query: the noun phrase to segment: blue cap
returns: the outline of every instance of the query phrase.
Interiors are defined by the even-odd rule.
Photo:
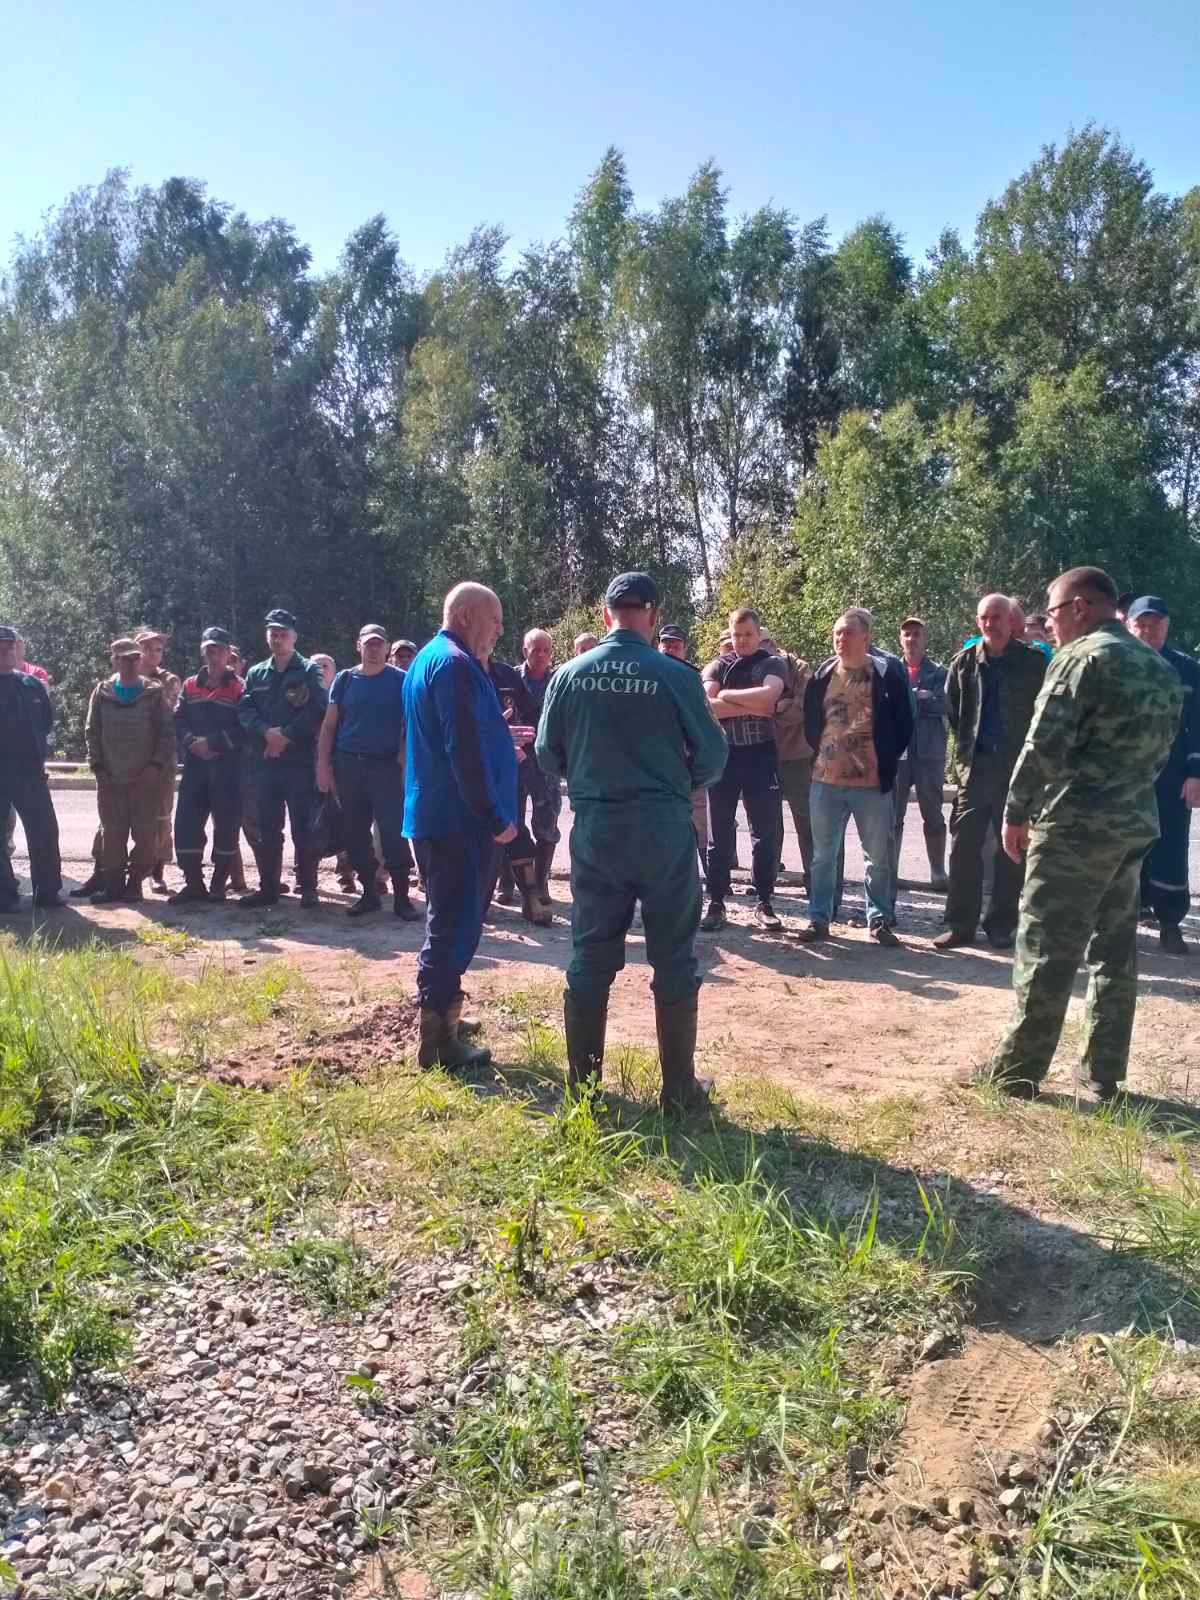
[[[1148,614],[1169,617],[1170,613],[1168,605],[1162,597],[1154,595],[1145,595],[1133,600],[1126,613],[1128,621],[1136,620],[1140,616]]]
[[[21,637],[15,628],[10,625],[0,625],[0,641],[5,642],[17,642]]]
[[[268,626],[291,629],[295,631],[298,626],[296,617],[289,611],[280,608],[276,608],[269,611],[264,618],[264,623]]]
[[[659,589],[647,573],[634,571],[620,574],[611,581],[605,594],[605,604],[611,609],[645,607],[657,607],[660,603]]]
[[[201,645],[214,644],[228,646],[232,644],[232,638],[228,631],[220,627],[213,626],[204,630],[201,637]]]

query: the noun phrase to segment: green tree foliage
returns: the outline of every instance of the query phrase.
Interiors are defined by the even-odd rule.
[[[672,618],[715,638],[717,610],[734,601],[761,604],[781,638],[822,656],[833,619],[850,602],[871,605],[885,639],[911,608],[929,617],[939,651],[960,643],[981,588],[1013,590],[1032,603],[1062,566],[1097,559],[1125,586],[1169,592],[1177,608],[1176,638],[1200,630],[1200,186],[1177,199],[1157,191],[1148,168],[1108,131],[1091,126],[1050,147],[983,209],[970,245],[949,231],[917,266],[892,220],[872,215],[835,241],[822,217],[802,223],[779,206],[733,218],[719,168],[705,163],[681,194],[639,210],[621,152],[610,148],[582,190],[561,238],[514,255],[502,230],[481,227],[420,282],[381,215],[354,230],[334,270],[319,276],[286,222],[255,222],[188,179],[135,190],[119,171],[70,197],[35,239],[19,242],[0,290],[0,613],[19,621],[56,679],[68,744],[110,635],[149,620],[173,629],[173,666],[190,664],[203,625],[224,622],[255,652],[264,609],[285,603],[301,617],[304,643],[346,658],[366,617],[420,638],[437,625],[443,591],[466,575],[493,583],[506,605],[509,654],[528,625],[595,616],[610,574],[637,564],[658,576]]]

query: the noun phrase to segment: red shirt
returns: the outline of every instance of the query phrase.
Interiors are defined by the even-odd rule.
[[[17,664],[17,670],[35,677],[48,687],[51,681],[48,672],[39,665],[23,661]]]

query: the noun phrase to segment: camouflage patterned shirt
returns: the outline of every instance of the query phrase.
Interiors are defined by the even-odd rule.
[[[1006,822],[1019,825],[1031,820],[1068,826],[1078,823],[1089,837],[1100,834],[1106,842],[1151,843],[1159,833],[1154,783],[1167,758],[1179,724],[1181,693],[1177,676],[1158,653],[1111,620],[1058,650],[1048,667],[1026,739],[1014,769],[1006,805]]]

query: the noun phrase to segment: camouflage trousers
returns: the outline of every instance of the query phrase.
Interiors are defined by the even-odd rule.
[[[992,1076],[1038,1083],[1046,1074],[1058,1044],[1077,969],[1085,961],[1088,973],[1083,1070],[1093,1082],[1113,1082],[1125,1079],[1136,1000],[1136,948],[1140,866],[1149,844],[1113,843],[1090,853],[1072,829],[1033,832],[1028,852],[1014,963],[1015,1016],[1008,1032],[991,1059]]]

